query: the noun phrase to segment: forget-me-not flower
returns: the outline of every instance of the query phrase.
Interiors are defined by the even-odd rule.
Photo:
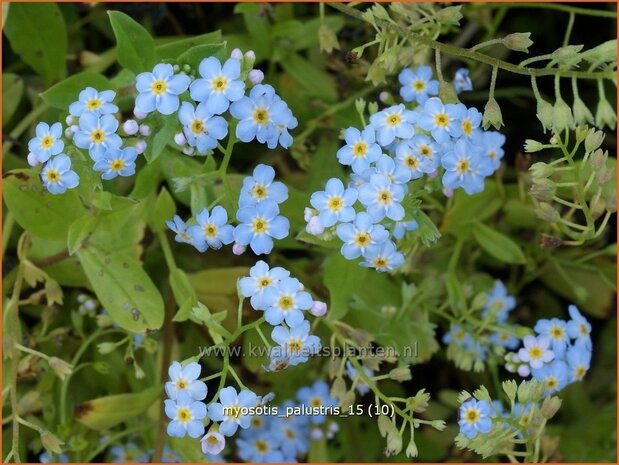
[[[430,132],[433,137],[440,145],[449,140],[458,124],[458,118],[459,114],[457,105],[453,104],[444,105],[439,98],[433,97],[426,101],[420,114],[418,122],[419,127]]]
[[[280,346],[272,349],[272,351],[279,352],[288,356],[289,365],[294,366],[307,361],[309,357],[319,352],[321,346],[319,337],[310,334],[310,323],[305,319],[301,324],[294,326],[290,329],[280,325],[275,327],[271,334],[272,339]]]
[[[221,422],[219,426],[219,432],[225,436],[231,436],[235,434],[239,426],[244,429],[249,428],[251,417],[246,410],[257,406],[260,400],[256,394],[251,391],[246,389],[238,393],[234,387],[229,386],[222,389],[219,395],[219,402],[214,402],[209,405],[208,410],[208,416],[214,422]]]
[[[269,265],[260,259],[250,270],[248,277],[241,278],[239,282],[239,286],[241,293],[245,298],[249,297],[252,308],[256,310],[266,310],[267,306],[264,302],[264,291],[269,288],[276,286],[281,280],[290,276],[290,272],[282,267],[269,268]]]
[[[79,117],[85,113],[92,113],[98,116],[116,113],[120,110],[118,107],[112,103],[116,94],[113,90],[107,90],[99,92],[95,89],[91,87],[87,87],[81,91],[76,102],[71,103],[69,107],[69,113],[75,117]]]
[[[303,311],[309,310],[312,306],[313,300],[310,294],[303,290],[302,284],[295,278],[288,277],[283,279],[275,286],[267,288],[264,292],[264,302],[267,308],[265,312],[265,318],[268,323],[275,326],[281,324],[284,320],[288,326],[293,327],[300,325],[304,320]]]
[[[321,407],[326,408],[335,406],[338,402],[337,398],[331,397],[327,383],[321,380],[317,380],[312,386],[300,388],[297,393],[298,400],[308,408],[318,412]],[[326,415],[317,413],[310,416],[310,421],[315,424],[322,424],[326,419]]]
[[[445,170],[442,180],[443,185],[448,188],[455,189],[461,186],[467,194],[471,195],[482,191],[484,187],[484,176],[482,173],[482,156],[481,149],[464,139],[459,139],[455,144],[452,150],[443,155],[441,162]]]
[[[290,225],[288,219],[279,215],[279,209],[277,204],[274,200],[268,199],[256,205],[249,205],[239,208],[236,214],[237,219],[240,223],[234,230],[233,236],[236,243],[243,245],[249,245],[254,253],[258,255],[270,253],[273,247],[273,239],[283,239],[288,235]]]
[[[126,147],[122,149],[118,148],[109,148],[97,162],[93,165],[93,170],[102,172],[101,179],[109,180],[118,176],[127,177],[135,174],[135,161],[138,155],[135,147]]]
[[[388,176],[380,174],[375,174],[371,176],[370,181],[359,188],[359,200],[367,209],[368,214],[376,221],[379,221],[386,217],[395,221],[399,221],[403,218],[405,213],[403,207],[400,203],[403,199],[406,192],[406,185],[392,183]]]
[[[164,115],[170,115],[178,110],[179,106],[179,95],[188,89],[190,82],[190,78],[184,74],[174,74],[174,70],[172,64],[160,63],[155,66],[152,72],[144,72],[137,75],[136,80],[136,87],[139,93],[135,101],[135,107],[140,113],[147,114],[156,110]]]
[[[389,233],[382,225],[378,224],[365,212],[359,212],[352,223],[343,223],[338,225],[336,231],[338,238],[344,242],[341,248],[342,255],[347,259],[351,260],[363,255],[369,246],[383,243],[388,239]]]
[[[180,393],[187,393],[194,400],[202,400],[206,398],[207,392],[207,388],[206,384],[198,379],[201,371],[201,367],[198,363],[194,362],[188,364],[183,368],[179,362],[175,361],[170,365],[168,372],[171,381],[165,383],[165,389],[166,393],[170,399],[175,400],[179,397]]]
[[[100,117],[93,113],[84,113],[79,120],[79,128],[75,133],[73,139],[76,146],[83,149],[88,149],[90,156],[95,162],[102,158],[107,150],[121,147],[122,143],[120,136],[116,134],[119,124],[117,119],[112,115],[107,114]]]
[[[373,268],[380,272],[390,271],[401,266],[404,262],[404,255],[398,251],[394,243],[390,241],[386,241],[381,244],[368,247],[368,248],[364,254],[365,261],[360,263],[361,266]]]
[[[375,141],[375,131],[373,126],[368,126],[361,131],[352,127],[346,129],[344,136],[346,144],[338,150],[337,155],[338,161],[343,165],[350,165],[355,173],[361,173],[370,167],[370,164],[378,159],[382,152],[380,147]]]
[[[401,71],[398,77],[399,82],[403,86],[400,90],[400,94],[404,101],[410,102],[414,100],[419,104],[423,105],[429,96],[433,96],[438,94],[439,84],[437,80],[432,80],[432,69],[428,66],[422,65],[413,70],[406,68]]]
[[[456,71],[453,82],[455,90],[458,94],[464,91],[469,91],[473,90],[472,82],[469,76],[469,70],[466,68],[461,68]]]
[[[485,434],[489,432],[492,427],[492,407],[487,401],[481,400],[469,399],[460,406],[458,423],[460,427],[460,432],[470,439],[473,439],[479,433]]]
[[[285,201],[288,197],[288,189],[286,185],[281,182],[274,182],[275,171],[270,165],[259,164],[254,169],[252,176],[244,178],[239,197],[239,207],[243,207],[249,205],[254,205],[268,199],[274,201],[279,204]]]
[[[374,114],[370,117],[370,121],[376,132],[376,139],[379,144],[384,147],[392,143],[397,138],[406,139],[412,137],[414,133],[414,129],[413,125],[416,121],[417,117],[416,113],[406,109],[403,104],[392,106]]]
[[[356,189],[352,188],[345,189],[341,180],[337,178],[330,178],[326,184],[325,191],[314,192],[310,199],[311,205],[319,211],[319,218],[320,222],[324,227],[328,227],[332,226],[338,222],[347,222],[351,221],[355,218],[356,214],[353,206],[357,199],[358,194]]]
[[[228,124],[225,119],[220,116],[214,116],[205,103],[201,103],[194,107],[190,102],[183,102],[178,113],[179,119],[183,126],[183,130],[187,143],[191,146],[196,148],[199,153],[203,154],[217,146],[218,141],[226,137],[228,130]]]
[[[181,219],[179,215],[175,215],[172,220],[166,220],[166,226],[176,234],[175,238],[176,242],[189,244],[193,245],[193,241],[191,237],[188,232],[188,227],[185,222]]]
[[[198,102],[203,102],[208,110],[213,114],[220,114],[225,112],[229,107],[230,103],[239,100],[244,96],[245,88],[245,83],[240,79],[241,61],[233,58],[228,59],[222,66],[221,62],[215,57],[209,57],[202,60],[199,66],[199,72],[201,77],[193,81],[189,87],[191,98]]]
[[[165,413],[172,421],[168,424],[167,429],[168,435],[175,437],[183,437],[187,434],[194,439],[204,434],[204,427],[202,420],[206,417],[207,411],[206,405],[203,402],[194,400],[188,393],[183,392],[178,395],[177,400],[166,399],[164,403],[165,405]]]
[[[62,194],[68,189],[72,189],[78,186],[79,182],[79,177],[75,171],[71,170],[71,160],[66,154],[59,154],[48,161],[41,171],[41,175],[42,183],[51,194]]]
[[[196,216],[197,225],[190,226],[187,231],[192,238],[192,242],[198,250],[203,252],[209,247],[215,250],[219,249],[224,245],[232,243],[234,226],[227,224],[228,218],[226,210],[220,206],[215,206],[210,213],[207,209],[202,209]]]
[[[51,156],[56,155],[62,152],[64,148],[64,143],[61,139],[62,135],[62,127],[61,123],[57,122],[51,125],[51,128],[47,123],[41,122],[37,124],[35,131],[35,137],[28,142],[28,150],[35,155],[37,162],[44,163],[49,160]]]
[[[536,337],[531,335],[524,336],[523,343],[524,347],[519,350],[517,354],[520,360],[529,364],[532,369],[539,369],[546,363],[550,362],[555,358],[555,354],[550,348],[550,338],[543,336]]]

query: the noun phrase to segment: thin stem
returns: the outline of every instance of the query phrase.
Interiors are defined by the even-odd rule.
[[[495,90],[497,76],[498,72],[498,69],[495,65],[492,70],[490,86],[489,93],[489,99],[493,99]]]
[[[10,211],[8,211],[4,219],[4,223],[2,233],[2,256],[5,256],[6,249],[8,245],[11,235],[12,230],[15,223],[14,217]]]
[[[501,44],[503,43],[503,39],[491,39],[477,44],[469,49],[469,50],[474,51],[479,50],[486,47],[497,44]]]
[[[590,8],[577,7],[569,5],[556,3],[505,3],[501,2],[500,4],[489,3],[484,6],[488,8],[498,8],[500,6],[511,8],[519,8],[542,9],[554,10],[568,13],[575,14],[613,19],[617,18],[617,13],[612,11],[605,11],[598,8],[594,9]]]
[[[568,45],[575,19],[575,14],[574,12],[570,12],[569,18],[564,37],[563,44],[564,47]]]
[[[227,171],[232,154],[234,146],[236,142],[235,127],[231,127],[229,134],[228,142],[224,152],[224,157],[218,171],[221,178],[223,182],[228,204],[229,204],[231,211],[234,210],[233,193],[232,188],[227,175]]]
[[[442,71],[441,58],[440,51],[439,49],[435,49],[435,60],[437,75],[440,82],[444,82]]]
[[[17,392],[18,344],[16,340],[19,334],[19,299],[23,282],[24,274],[24,266],[21,262],[18,266],[17,273],[12,295],[7,310],[11,312],[12,341],[11,348],[10,392],[11,402],[11,409],[13,414],[12,431],[12,447],[14,458],[14,462],[18,463],[21,462],[19,454],[19,433]]]

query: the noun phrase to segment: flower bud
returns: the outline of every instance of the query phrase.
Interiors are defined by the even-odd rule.
[[[40,163],[39,162],[37,159],[35,154],[31,152],[30,152],[27,157],[27,161],[30,166],[36,166]]]
[[[597,109],[595,118],[596,126],[600,128],[608,127],[614,130],[617,119],[616,113],[613,109],[608,101],[604,98],[599,101]]]
[[[533,180],[533,184],[530,190],[530,193],[536,200],[550,202],[554,196],[556,191],[556,184],[548,178],[536,178]]]
[[[310,234],[316,236],[320,235],[324,232],[325,228],[321,223],[318,216],[315,216],[311,218],[306,227],[306,231]]]
[[[508,49],[521,52],[528,53],[528,48],[534,43],[530,38],[531,32],[520,32],[516,33],[509,34],[503,38],[503,43]]]
[[[327,311],[327,307],[326,303],[319,301],[314,301],[310,310],[310,312],[313,316],[317,317],[321,317],[325,315]]]
[[[405,453],[407,457],[412,458],[416,457],[418,454],[418,449],[414,440],[414,438],[411,438],[411,440],[408,445],[406,449]]]
[[[451,188],[449,188],[445,187],[444,189],[443,187],[443,195],[444,193],[445,197],[450,198],[453,196],[454,192],[455,191]]]
[[[242,51],[238,48],[236,48],[232,50],[231,54],[231,58],[238,59],[236,60],[241,60],[243,59],[243,55]]]
[[[600,149],[596,149],[591,156],[590,161],[591,165],[596,169],[601,169],[599,168],[605,167],[607,160],[608,156],[608,152],[607,151],[603,151]]]
[[[389,432],[387,438],[387,445],[384,451],[385,456],[388,457],[399,454],[402,449],[402,438],[397,428],[392,428]]]
[[[224,436],[218,432],[214,431],[210,431],[200,440],[202,452],[205,454],[210,454],[215,455],[220,453],[225,447],[226,442]]]
[[[110,364],[106,362],[100,361],[93,363],[93,368],[99,373],[104,374],[108,374],[110,371]]]
[[[355,108],[358,113],[362,115],[365,111],[366,105],[367,104],[364,98],[359,98],[355,100]]]
[[[177,145],[181,146],[185,145],[186,141],[186,139],[183,133],[181,132],[174,135],[174,141]]]
[[[513,380],[507,380],[502,383],[502,386],[505,393],[509,399],[513,402],[515,401],[518,387],[516,382]]]
[[[554,168],[546,163],[542,162],[537,162],[530,166],[529,170],[531,173],[532,178],[536,179],[539,178],[546,178],[551,176],[554,172]]]
[[[147,137],[151,134],[151,131],[150,126],[146,125],[147,124],[143,124],[139,126],[139,132],[142,136]]]
[[[544,148],[543,144],[537,141],[530,139],[526,139],[525,142],[524,148],[525,152],[530,153],[532,153],[540,151],[544,149]]]
[[[579,125],[586,124],[593,124],[594,120],[593,116],[591,112],[585,104],[580,97],[575,97],[573,104],[573,113],[575,122]]]
[[[264,74],[261,70],[257,69],[252,69],[249,73],[248,77],[250,81],[251,82],[256,85],[256,84],[260,84],[262,82],[264,78]]]
[[[179,73],[180,69],[180,66],[178,64],[174,64],[173,67],[174,74],[175,73]]]
[[[149,114],[141,112],[137,107],[135,109],[134,107],[133,113],[136,118],[136,119],[140,120],[145,118],[145,117]]]
[[[61,454],[62,450],[60,446],[64,444],[57,436],[48,431],[43,431],[40,435],[40,439],[42,444],[45,449],[53,453],[57,454]]]
[[[379,100],[383,103],[387,103],[390,97],[390,93],[386,91],[383,91],[379,93]]]
[[[314,441],[318,441],[322,439],[323,437],[323,433],[321,429],[319,428],[313,428],[310,433],[310,439]]]
[[[182,68],[182,71],[185,73],[190,73],[192,69],[190,65],[188,64],[184,64]]]
[[[74,116],[72,115],[68,115],[65,119],[67,126],[71,126],[73,124],[74,120]]]
[[[74,132],[72,129],[72,127],[67,127],[64,131],[64,136],[69,139],[73,138]]]
[[[146,141],[142,140],[138,140],[135,145],[135,147],[137,154],[143,154],[147,147],[147,145]]]
[[[380,415],[378,418],[377,423],[377,427],[378,425],[379,432],[382,437],[386,437],[388,433],[392,426],[392,421],[388,416],[384,415]]]
[[[305,222],[309,222],[313,216],[314,217],[316,214],[316,210],[312,209],[313,208],[306,207],[304,210],[304,220]]]
[[[252,69],[254,64],[256,60],[256,58],[255,54],[253,50],[249,50],[244,54],[243,63],[243,69]]]
[[[525,364],[520,364],[522,365],[518,366],[517,373],[522,377],[528,377],[530,374],[530,368],[529,366]]]
[[[334,49],[338,49],[340,48],[336,33],[333,30],[328,24],[324,23],[320,27],[318,32],[319,44],[320,50],[330,54]]]
[[[368,111],[369,115],[372,115],[378,111],[378,104],[375,102],[370,102],[368,105]]]
[[[463,16],[460,11],[461,5],[456,6],[452,6],[446,7],[441,9],[435,13],[435,18],[439,24],[450,25],[458,25]]]
[[[542,234],[540,240],[540,247],[543,248],[548,249],[552,249],[560,247],[563,243],[563,241],[559,238],[546,234]]]
[[[122,127],[125,134],[130,135],[134,135],[138,132],[139,128],[138,122],[132,119],[130,119],[124,122]]]
[[[552,128],[553,122],[553,107],[550,103],[540,98],[537,101],[537,119],[541,122],[543,127],[545,131]]]
[[[606,208],[607,212],[611,213],[615,213],[617,210],[617,198],[616,193],[613,193],[607,197],[606,200]]]
[[[551,223],[559,221],[560,216],[557,210],[549,204],[545,202],[543,202],[539,204],[539,207],[535,211],[539,218],[543,220]]]
[[[526,404],[532,399],[531,395],[532,387],[532,381],[523,381],[518,387],[517,393],[518,401],[522,404]],[[524,375],[527,376],[529,375]]]
[[[600,217],[606,210],[606,200],[599,196],[595,196],[590,204],[591,214],[594,220]]]
[[[340,429],[339,425],[335,422],[331,422],[328,427],[328,429],[330,432],[337,433]]]
[[[68,128],[71,132],[73,134],[79,131],[79,126],[77,125],[73,125]]]
[[[389,378],[400,382],[409,381],[412,377],[411,372],[409,366],[403,366],[392,369],[389,373]]]
[[[190,156],[192,156],[194,153],[194,148],[190,146],[186,146],[182,148],[183,155],[184,154]]]
[[[585,148],[587,153],[590,153],[599,148],[602,143],[604,139],[605,135],[603,131],[596,131],[595,128],[590,128],[585,139]]]
[[[484,129],[488,129],[491,125],[498,129],[503,125],[502,114],[500,108],[497,102],[494,98],[490,98],[485,107],[483,116],[483,120],[482,124]]]
[[[574,121],[570,107],[566,103],[563,99],[559,97],[555,103],[553,110],[553,127],[557,133],[563,132],[566,129],[574,127]]]
[[[439,89],[438,96],[444,104],[453,103],[458,103],[459,101],[457,95],[456,90],[453,84],[445,81],[439,82]]]
[[[238,243],[234,243],[233,248],[232,246],[232,251],[234,255],[242,255],[246,250],[246,246]]]

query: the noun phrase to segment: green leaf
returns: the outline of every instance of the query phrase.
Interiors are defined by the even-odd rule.
[[[153,39],[146,29],[127,15],[121,12],[115,11],[109,11],[108,13],[113,31],[116,38],[118,62],[124,67],[129,69],[135,73],[138,73],[152,69],[155,63],[155,49]]]
[[[308,96],[319,98],[328,102],[334,102],[338,100],[338,95],[333,80],[315,66],[310,62],[296,53],[292,53],[282,60],[281,64],[285,71],[304,89]]]
[[[87,427],[98,431],[108,429],[144,413],[159,397],[161,390],[161,386],[153,386],[139,393],[121,394],[103,397],[87,401],[77,405],[74,409],[74,416],[77,421],[83,424]]]
[[[108,90],[115,90],[115,87],[109,79],[99,73],[89,72],[83,72],[72,75],[51,87],[40,95],[45,102],[52,107],[62,110],[67,111],[70,104],[77,100],[80,92],[88,86],[92,87],[99,91]]]
[[[174,114],[161,117],[162,123],[160,127],[152,127],[152,134],[147,143],[147,147],[144,153],[146,159],[150,164],[159,157],[168,144],[173,138],[175,132],[180,129],[180,125],[177,114]]]
[[[128,253],[122,252],[106,253],[92,245],[79,250],[77,254],[87,276],[99,300],[109,314],[112,320],[124,329],[134,332],[141,332],[158,329],[163,325],[164,311],[164,305],[163,300],[157,288],[136,259]]]
[[[173,41],[159,45],[155,47],[157,61],[168,59],[175,59],[192,48],[199,45],[220,43],[222,39],[221,31],[217,30],[209,33]]]
[[[13,50],[20,55],[24,62],[37,72],[48,84],[63,79],[66,73],[67,37],[66,25],[59,7],[54,3],[27,3],[13,2],[11,6],[10,14],[6,24],[4,30]]]
[[[246,28],[250,35],[252,40],[252,47],[259,60],[268,58],[271,53],[272,44],[270,26],[266,19],[266,15],[261,14],[261,6],[256,3],[237,3],[233,12],[242,14]]]
[[[502,262],[514,264],[522,264],[526,263],[526,258],[520,247],[511,239],[507,236],[482,223],[477,222],[474,226],[473,231],[473,235],[481,247],[488,253]]]
[[[172,289],[175,300],[179,306],[185,305],[187,300],[191,301],[193,307],[197,302],[197,296],[195,290],[194,290],[187,274],[181,268],[175,268],[170,273],[169,280],[171,289]]]
[[[461,189],[456,190],[453,199],[453,206],[446,213],[441,226],[441,232],[449,232],[456,236],[460,234],[462,230],[462,226],[475,221],[482,221],[488,218],[501,208],[502,200],[500,195],[497,190],[496,183],[487,179],[485,188],[483,192],[473,195],[468,195]]]
[[[84,215],[73,222],[70,226],[68,232],[67,247],[71,256],[81,247],[83,242],[96,228],[98,220],[96,217],[89,215]]]
[[[8,208],[13,214],[18,224],[34,235],[49,239],[61,240],[66,241],[69,226],[78,218],[87,212],[82,204],[77,193],[73,190],[68,190],[64,193],[59,195],[50,194],[41,184],[38,173],[32,169],[25,170],[13,170],[6,174],[3,180],[3,196]]]
[[[12,73],[4,73],[2,77],[2,125],[3,127],[9,122],[17,108],[22,98],[24,89],[24,83],[21,77]]]
[[[349,303],[352,297],[362,286],[369,270],[359,266],[358,262],[345,259],[341,254],[337,253],[328,258],[325,265],[323,282],[328,289],[330,294],[330,303],[328,313],[328,317],[333,320],[341,319],[349,311],[350,307]]]
[[[197,70],[200,63],[205,58],[213,56],[223,62],[227,57],[227,49],[226,42],[216,44],[203,44],[195,46],[180,55],[177,60],[180,65],[188,64],[195,70]]]
[[[157,197],[154,208],[149,219],[149,227],[155,232],[159,232],[165,228],[165,221],[169,220],[174,216],[176,209],[175,203],[172,197],[166,188],[162,187],[161,191]]]
[[[157,159],[141,168],[138,172],[135,181],[134,187],[130,195],[130,197],[141,200],[147,197],[152,193],[155,193],[161,177],[160,174],[160,159]]]

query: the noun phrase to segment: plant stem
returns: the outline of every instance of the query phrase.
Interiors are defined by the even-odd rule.
[[[32,109],[8,135],[7,140],[3,143],[2,148],[3,156],[8,153],[16,140],[27,130],[29,126],[35,122],[37,118],[49,108],[47,104],[43,104]],[[18,455],[15,453],[15,459],[18,460]]]
[[[24,274],[24,266],[21,262],[18,266],[17,273],[12,295],[7,310],[11,312],[11,326],[12,331],[10,385],[11,408],[13,416],[12,427],[12,449],[15,463],[21,462],[19,454],[19,433],[18,410],[17,392],[18,344],[16,340],[20,333],[19,328],[19,299],[23,282]]]
[[[233,193],[232,188],[229,181],[227,172],[230,160],[232,155],[233,149],[237,139],[235,133],[235,125],[231,125],[229,132],[229,136],[227,145],[224,152],[224,156],[221,164],[218,170],[221,178],[224,185],[224,189],[226,194],[226,199],[230,207],[230,211],[234,211]]]
[[[2,256],[4,256],[10,239],[11,234],[15,221],[14,217],[10,211],[8,211],[4,219],[4,223],[2,233]]]

